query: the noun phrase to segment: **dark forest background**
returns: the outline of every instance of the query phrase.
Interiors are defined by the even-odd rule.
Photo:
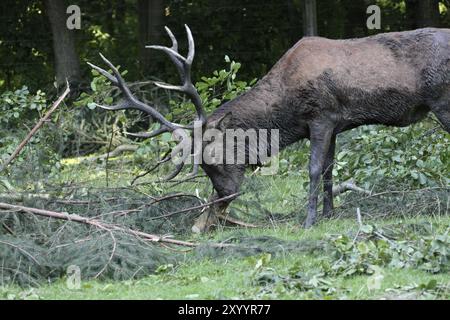
[[[25,84],[32,90],[41,89],[51,89],[55,80],[61,85],[68,76],[72,83],[79,83],[82,88],[88,84],[91,76],[85,61],[99,62],[99,51],[128,70],[128,80],[142,80],[151,77],[170,79],[175,73],[164,55],[143,49],[146,44],[168,44],[163,28],[166,24],[175,32],[183,44],[183,24],[188,24],[193,31],[197,48],[194,76],[205,75],[224,66],[224,55],[242,63],[241,76],[247,79],[258,78],[265,74],[284,52],[305,34],[304,24],[316,21],[318,35],[331,38],[342,38],[359,37],[375,33],[411,29],[426,26],[444,27],[450,25],[449,1],[425,0],[316,0],[167,0],[101,0],[97,1],[79,0],[74,3],[63,0],[2,0],[0,4],[0,91],[15,89]],[[65,25],[67,17],[66,9],[69,4],[77,4],[82,11],[81,30],[68,30]],[[368,30],[366,26],[366,8],[372,4],[380,5],[382,18],[381,30]],[[305,10],[308,6],[315,3],[317,10]]]

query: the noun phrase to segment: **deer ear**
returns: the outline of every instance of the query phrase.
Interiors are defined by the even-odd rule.
[[[232,114],[231,112],[227,112],[222,115],[216,120],[214,120],[211,124],[211,126],[221,131],[224,131],[229,128],[232,121]]]

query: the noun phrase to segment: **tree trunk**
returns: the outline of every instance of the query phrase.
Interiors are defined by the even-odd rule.
[[[439,20],[440,16],[439,7],[439,0],[406,0],[406,10],[409,27],[411,29],[415,29],[425,27],[439,27]]]
[[[164,0],[138,0],[139,32],[141,66],[147,69],[151,64],[151,57],[153,52],[149,49],[145,49],[145,45],[155,44],[159,44],[162,35],[164,24],[163,25],[164,13]]]
[[[68,17],[66,12],[67,8],[65,1],[61,0],[45,0],[47,15],[50,22],[52,32],[56,81],[58,86],[64,86],[67,79],[73,88],[76,88],[81,79],[80,65],[78,56],[76,52],[74,34],[75,30],[69,30],[66,25],[66,21]]]
[[[317,36],[318,34],[317,21],[317,11],[316,0],[303,0],[303,30],[304,36]]]

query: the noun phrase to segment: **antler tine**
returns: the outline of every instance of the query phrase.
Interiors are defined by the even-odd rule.
[[[166,26],[165,27],[166,33],[168,34],[171,39],[172,43],[172,48],[170,49],[172,49],[177,52],[178,52],[178,43],[175,36],[174,35],[170,29]]]
[[[129,99],[130,99],[134,98],[131,92],[127,86],[126,86],[125,82],[117,68],[105,57],[100,53],[99,54],[102,59],[108,66],[112,71],[115,77],[117,85]]]
[[[90,66],[90,67],[94,69],[104,76],[115,85],[117,86],[118,84],[117,80],[111,74],[105,70],[89,62],[86,63]]]
[[[198,119],[204,124],[206,121],[206,115],[204,110],[203,110],[201,98],[191,80],[191,68],[195,54],[195,45],[192,33],[189,27],[185,25],[188,41],[188,53],[187,58],[180,55],[178,51],[178,44],[173,34],[170,29],[166,27],[166,30],[169,36],[172,40],[172,48],[154,45],[146,46],[146,48],[154,49],[162,51],[166,53],[174,63],[176,66],[180,75],[181,80],[184,84],[177,86],[159,82],[155,82],[155,85],[163,89],[180,91],[188,95],[192,101],[195,107]]]
[[[199,168],[199,164],[198,163],[194,163],[193,165],[193,169],[191,173],[188,176],[188,178],[190,178],[194,177],[198,175]]]
[[[110,106],[103,105],[95,103],[96,106],[106,110],[113,111],[128,109],[132,107],[130,103],[128,102],[129,101],[121,100],[118,104]]]
[[[188,39],[188,48],[189,48],[187,60],[188,64],[191,65],[193,61],[195,54],[195,45],[191,30],[190,30],[189,26],[185,24],[185,27]]]
[[[183,62],[179,60],[179,58],[175,56],[173,56],[169,54],[169,57],[176,67],[180,77],[180,79],[184,79],[185,73],[183,66]],[[173,51],[178,53],[178,43],[175,36],[174,35],[170,29],[166,26],[165,25],[165,29],[172,42],[172,46],[170,49],[174,50]]]
[[[163,125],[161,125],[161,127],[150,132],[132,133],[126,132],[126,134],[132,136],[140,138],[151,138],[166,132],[170,132],[171,131],[170,128],[167,127]]]
[[[186,59],[182,56],[176,51],[174,49],[163,46],[157,45],[148,45],[150,46],[145,46],[145,48],[163,51],[171,57],[178,59],[181,62],[186,62]]]
[[[190,127],[175,124],[169,121],[161,114],[152,107],[136,99],[127,86],[119,71],[117,69],[109,60],[100,53],[99,54],[102,59],[108,66],[112,71],[113,75],[103,69],[88,62],[89,65],[99,72],[109,80],[116,86],[120,89],[125,96],[123,101],[118,104],[114,106],[106,106],[97,104],[97,106],[107,110],[113,110],[136,109],[146,113],[150,115],[154,119],[160,123],[161,123],[163,129],[168,131],[172,131],[178,128],[188,128]],[[162,130],[155,132],[154,136],[161,133],[166,132],[166,131]]]
[[[176,177],[181,171],[182,170],[184,166],[184,162],[183,162],[179,164],[178,164],[173,172],[168,175],[162,179],[160,180],[165,181],[169,181]]]
[[[172,42],[172,46],[170,47],[155,45],[145,46],[148,48],[165,52],[176,66],[181,80],[181,85],[178,86],[159,82],[155,82],[155,85],[164,89],[180,91],[188,96],[194,105],[197,113],[197,120],[201,121],[202,127],[206,122],[206,115],[202,105],[202,100],[191,79],[191,69],[195,54],[195,45],[193,36],[189,27],[185,25],[188,43],[188,53],[186,57],[182,56],[178,51],[178,42],[171,30],[167,26],[165,29]],[[107,78],[112,84],[118,87],[123,94],[123,100],[117,104],[112,106],[96,105],[102,108],[110,110],[136,109],[146,113],[161,124],[160,128],[148,133],[130,134],[134,136],[144,138],[150,138],[166,132],[170,132],[180,128],[183,129],[195,129],[197,123],[192,124],[187,126],[173,123],[169,121],[153,107],[138,100],[133,94],[118,70],[113,64],[100,53],[100,57],[112,71],[112,73],[90,63],[87,64]],[[181,162],[176,165],[176,170],[163,180],[170,180],[177,176],[183,168],[185,163],[184,157]],[[193,170],[193,176],[197,173],[199,168],[198,164],[194,163]],[[169,156],[158,162],[158,165],[168,161],[173,157]]]

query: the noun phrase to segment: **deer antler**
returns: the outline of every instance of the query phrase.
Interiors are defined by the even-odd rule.
[[[183,57],[178,51],[178,43],[175,37],[169,28],[165,26],[165,29],[172,41],[172,47],[158,46],[145,46],[149,48],[162,51],[166,53],[175,65],[179,74],[182,84],[177,86],[159,82],[154,82],[158,87],[170,90],[175,90],[186,94],[191,100],[195,107],[197,116],[195,121],[200,121],[202,127],[206,122],[206,114],[203,108],[201,98],[191,80],[191,69],[195,53],[195,45],[191,31],[187,25],[185,25],[188,41],[189,48],[187,57]],[[97,104],[97,106],[107,110],[115,110],[136,109],[148,114],[155,120],[161,124],[160,128],[148,133],[136,135],[138,136],[148,138],[154,137],[166,132],[172,132],[178,129],[187,129],[192,130],[195,125],[183,125],[170,122],[160,113],[153,107],[138,100],[132,93],[126,84],[120,73],[112,63],[101,54],[101,58],[112,71],[112,74],[101,68],[88,62],[90,66],[108,79],[114,86],[118,87],[123,94],[123,99],[116,105],[108,106]],[[165,179],[170,180],[180,173],[184,165],[184,161],[176,166],[176,170]],[[198,164],[194,163],[193,174],[197,173],[198,169]],[[167,160],[172,157],[169,156],[162,160]]]
[[[167,54],[176,66],[183,84],[179,86],[176,86],[159,82],[154,83],[159,87],[166,89],[179,91],[189,96],[195,107],[197,114],[197,120],[201,121],[202,125],[206,123],[206,115],[202,103],[201,98],[191,80],[191,68],[195,54],[195,45],[191,31],[187,25],[185,25],[186,33],[187,33],[189,49],[187,58],[180,55],[178,51],[178,44],[176,39],[170,29],[166,26],[165,29],[172,41],[172,48],[154,45],[148,46],[145,47],[150,49],[161,50]]]

